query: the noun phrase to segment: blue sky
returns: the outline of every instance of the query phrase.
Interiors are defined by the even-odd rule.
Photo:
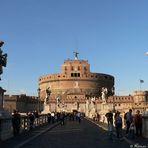
[[[2,49],[4,53],[8,53],[8,63],[6,68],[4,68],[4,73],[1,75],[2,79],[0,83],[3,88],[7,89],[7,93],[12,94],[18,94],[25,93],[28,95],[37,95],[38,81],[39,76],[52,73],[59,73],[61,66],[65,59],[73,59],[73,52],[76,48],[79,53],[79,59],[84,59],[88,60],[91,66],[91,71],[94,72],[112,74],[115,78],[116,95],[127,95],[135,90],[140,89],[139,79],[143,79],[144,81],[141,86],[141,90],[148,90],[148,56],[145,54],[148,50],[148,0],[21,0],[0,0],[0,40],[4,40],[5,44]]]

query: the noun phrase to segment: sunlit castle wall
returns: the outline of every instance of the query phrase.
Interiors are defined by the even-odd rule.
[[[56,100],[56,96],[60,95],[62,97],[66,97],[66,96],[71,94],[78,95],[82,94],[87,96],[101,96],[101,91],[103,86],[104,87],[108,89],[108,94],[109,96],[113,95],[112,89],[114,88],[114,77],[110,75],[101,73],[94,73],[90,72],[90,65],[87,60],[77,60],[79,59],[69,60],[70,59],[64,61],[64,62],[61,66],[61,73],[55,74],[50,74],[42,76],[39,79],[39,88],[41,89],[40,94],[41,99],[44,100],[46,96],[46,90],[49,86],[50,87],[51,93],[51,98],[55,98]]]
[[[133,95],[134,97],[134,101],[135,103],[139,103],[148,101],[148,91],[134,91]]]

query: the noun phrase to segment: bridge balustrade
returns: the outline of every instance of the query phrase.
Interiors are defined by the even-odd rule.
[[[12,119],[12,117],[10,116],[6,118],[4,118],[0,117],[0,140],[4,140],[12,137],[13,135]],[[30,129],[30,121],[28,116],[26,115],[21,115],[21,124],[20,133],[22,133],[26,131],[29,131]],[[36,127],[42,126],[48,123],[48,121],[47,114],[42,114],[37,118],[35,118],[34,124],[33,128],[38,128]],[[10,129],[6,127],[9,127],[9,125],[11,130],[8,130]],[[5,126],[6,128],[3,127]]]
[[[38,118],[35,118],[34,124],[34,128],[41,126],[47,123],[48,122],[47,118],[48,120],[47,115],[48,114],[41,114],[41,116],[40,114]],[[23,132],[27,130],[29,130],[30,126],[30,121],[28,116],[23,116],[25,115],[21,116],[21,132]]]

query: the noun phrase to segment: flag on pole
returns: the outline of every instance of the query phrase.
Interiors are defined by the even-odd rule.
[[[140,83],[144,83],[144,80],[140,80]]]

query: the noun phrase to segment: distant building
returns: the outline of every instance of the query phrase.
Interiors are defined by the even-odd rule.
[[[4,106],[5,110],[10,111],[8,112],[13,112],[13,110],[17,110],[23,113],[36,110],[41,111],[43,110],[43,101],[38,100],[38,97],[32,96],[27,96],[24,94],[20,94],[22,95],[14,95],[8,96],[10,95],[4,95]]]

